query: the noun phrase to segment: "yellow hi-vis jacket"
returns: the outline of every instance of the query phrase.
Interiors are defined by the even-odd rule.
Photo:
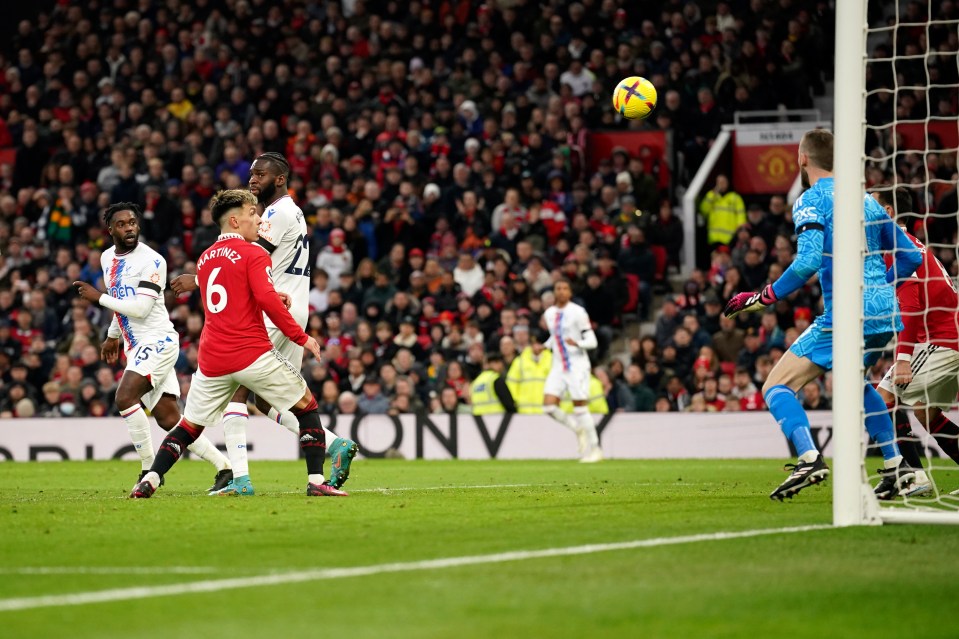
[[[608,403],[603,388],[602,384],[598,378],[590,374],[589,391],[589,398],[587,406],[590,414],[608,414],[609,410]],[[573,403],[568,394],[564,394],[564,398],[561,401],[560,406],[563,411],[567,413],[572,413],[574,408]]]
[[[700,204],[700,212],[707,219],[708,239],[709,244],[718,243],[729,244],[739,227],[747,223],[747,218],[743,198],[737,193],[730,191],[722,195],[710,190]]]
[[[551,369],[552,363],[552,350],[545,349],[541,352],[538,362],[534,357],[532,347],[526,347],[514,360],[511,365],[506,379],[507,385],[517,405],[517,413],[522,414],[541,414],[543,406],[545,381]]]
[[[505,412],[505,408],[500,401],[497,396],[494,389],[494,383],[499,376],[495,371],[489,370],[485,370],[477,376],[470,386],[470,395],[473,415],[502,414]]]

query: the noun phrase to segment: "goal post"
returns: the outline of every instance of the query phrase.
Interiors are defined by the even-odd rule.
[[[833,522],[837,527],[877,522],[874,516],[869,516],[871,496],[865,493],[863,472],[863,434],[864,414],[862,401],[863,373],[863,273],[864,233],[862,211],[865,184],[863,166],[865,139],[865,73],[867,20],[866,16],[868,0],[844,0],[836,3],[836,24],[834,138],[834,154],[835,200],[834,204],[833,359]]]
[[[881,2],[880,12],[893,23],[869,25],[869,0],[844,0],[836,3],[834,146],[835,201],[834,205],[833,360],[833,524],[839,526],[891,523],[959,524],[959,497],[947,495],[952,485],[936,487],[936,497],[879,502],[874,496],[872,485],[879,480],[867,472],[863,401],[864,365],[863,261],[866,253],[863,200],[866,195],[867,131],[871,130],[890,140],[879,158],[891,164],[895,181],[897,161],[908,154],[920,153],[924,164],[929,156],[944,152],[957,154],[959,141],[945,148],[940,140],[933,144],[929,123],[944,121],[959,128],[959,117],[934,112],[928,98],[925,118],[917,121],[912,113],[899,118],[895,99],[914,91],[927,92],[930,88],[956,92],[959,85],[938,83],[930,77],[930,58],[945,55],[929,42],[930,25],[959,30],[959,21],[954,16],[935,21],[937,4],[930,0],[921,3],[927,13],[923,22],[907,12],[905,2]],[[867,85],[867,66],[870,62],[896,65],[903,62],[925,65],[925,83],[912,81],[902,84],[899,75],[893,75],[894,87],[873,88],[872,94],[884,91],[893,95],[893,119],[878,126],[867,123],[867,101],[871,95]],[[925,30],[927,50],[899,55],[896,38],[900,32]],[[904,123],[923,126],[923,147],[900,145],[897,127]],[[870,37],[887,38],[892,45],[888,58],[870,58]],[[948,467],[947,476],[958,477],[953,460],[927,459],[929,473]],[[928,173],[918,186],[926,193],[945,180]],[[931,209],[930,217],[956,216],[956,212]],[[952,238],[947,248],[956,251]]]

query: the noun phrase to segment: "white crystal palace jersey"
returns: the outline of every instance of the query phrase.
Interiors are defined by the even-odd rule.
[[[285,195],[265,208],[259,229],[260,242],[271,254],[274,286],[277,291],[289,294],[292,299],[292,305],[289,310],[291,315],[304,328],[308,318],[308,303],[310,279],[309,254],[309,239],[303,213],[289,195]],[[268,328],[275,326],[265,315],[264,320]]]
[[[164,257],[141,241],[131,252],[117,255],[115,246],[108,249],[101,255],[101,264],[108,295],[118,299],[125,299],[140,295],[152,298],[154,302],[147,317],[139,319],[118,313],[114,315],[124,341],[125,350],[130,351],[140,343],[159,342],[169,336],[179,341],[165,305],[163,295],[167,279],[167,266]]]
[[[568,371],[584,367],[589,370],[590,363],[587,351],[579,347],[566,343],[567,338],[572,338],[580,342],[586,332],[592,330],[591,323],[586,311],[583,307],[569,301],[563,308],[551,306],[544,313],[543,318],[551,335],[550,339],[553,356],[553,368]]]

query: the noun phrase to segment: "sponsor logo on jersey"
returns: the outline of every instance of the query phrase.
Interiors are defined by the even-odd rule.
[[[126,285],[116,285],[110,287],[108,291],[109,296],[119,299],[123,299],[134,296],[136,295],[136,291],[133,287]]]

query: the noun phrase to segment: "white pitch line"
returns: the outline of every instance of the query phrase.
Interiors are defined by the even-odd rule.
[[[187,594],[218,592],[234,589],[281,585],[314,581],[460,567],[544,558],[585,555],[603,552],[755,537],[806,532],[832,528],[825,525],[815,525],[667,537],[622,542],[497,553],[365,566],[320,569],[256,576],[209,580],[156,586],[146,586],[57,595],[0,599],[0,612],[72,605],[81,605]]]
[[[65,566],[34,567],[0,567],[0,574],[25,575],[58,575],[77,574],[100,575],[121,575],[208,574],[222,572],[220,568],[210,567],[187,566],[149,567],[125,567],[121,566],[111,567],[78,566],[74,567]]]

